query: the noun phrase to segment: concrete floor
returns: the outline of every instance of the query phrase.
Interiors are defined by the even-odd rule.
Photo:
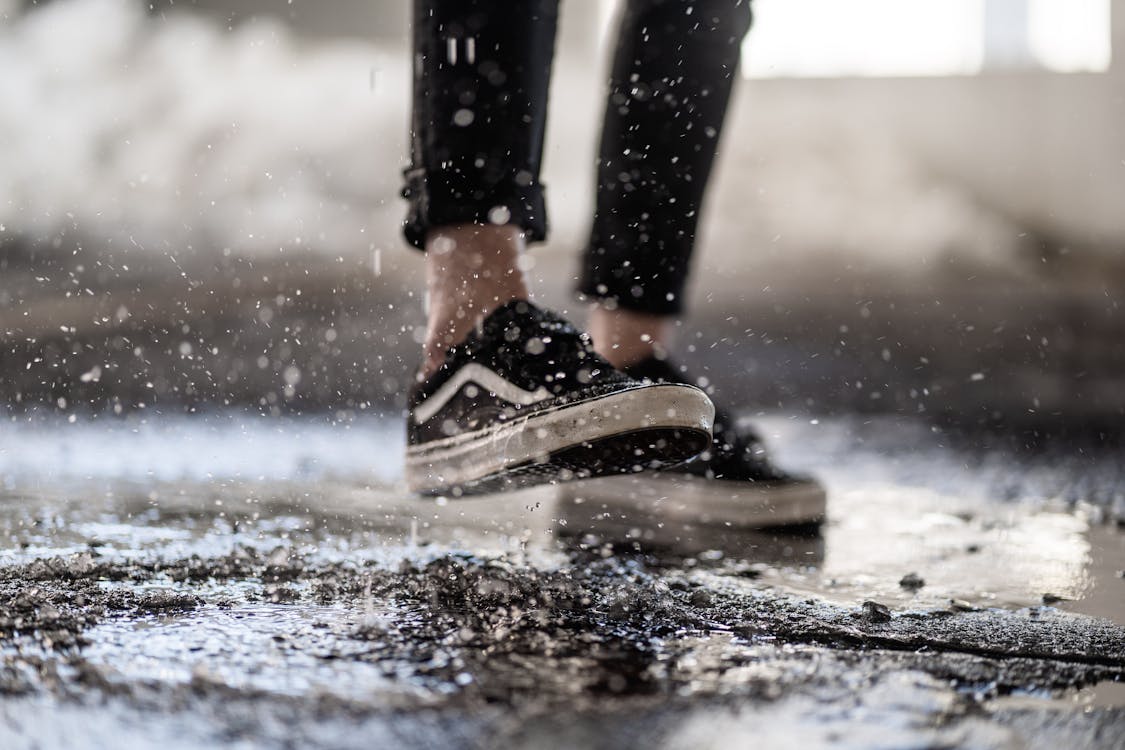
[[[803,273],[801,262],[774,262],[766,285],[754,288],[742,273],[727,277],[704,256],[674,350],[719,389],[719,397],[745,413],[780,409],[807,416],[856,413],[915,414],[972,429],[987,424],[1011,432],[1119,434],[1125,421],[1125,346],[1125,276],[1089,269],[1013,279],[1008,274],[975,276],[956,265],[918,276],[882,268],[848,267],[847,258],[819,262]],[[139,404],[165,403],[167,411],[218,406],[258,407],[268,413],[401,408],[404,388],[416,365],[424,323],[420,259],[404,250],[386,254],[375,269],[372,258],[340,257],[329,261],[311,254],[272,258],[191,256],[159,259],[144,251],[84,244],[67,253],[12,244],[1,255],[0,328],[6,353],[0,399],[15,406],[68,404],[70,408],[135,410]],[[586,309],[569,295],[576,254],[536,253],[532,275],[539,299],[581,320]],[[294,384],[284,380],[291,368],[304,375]]]

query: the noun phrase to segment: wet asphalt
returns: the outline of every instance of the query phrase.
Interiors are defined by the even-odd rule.
[[[415,499],[400,489],[401,428],[396,417],[269,419],[235,412],[192,417],[23,418],[0,426],[0,746],[5,747],[466,747],[738,747],[1120,747],[1125,737],[1125,556],[1120,469],[1114,451],[1059,455],[981,443],[917,419],[844,417],[816,420],[768,417],[759,421],[784,464],[818,474],[829,488],[829,519],[820,529],[752,530],[601,512],[549,488],[471,500]]]

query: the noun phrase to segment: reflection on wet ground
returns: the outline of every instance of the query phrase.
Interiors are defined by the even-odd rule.
[[[189,420],[4,426],[0,436],[0,747],[112,744],[130,735],[137,746],[204,747],[223,737],[270,746],[370,747],[381,742],[409,746],[727,746],[748,741],[819,746],[1117,746],[1125,728],[1125,534],[1113,521],[1121,491],[1114,456],[1085,455],[1079,465],[996,450],[971,456],[929,427],[907,421],[762,422],[784,462],[821,475],[830,490],[829,518],[822,528],[762,531],[620,514],[549,488],[471,500],[414,499],[398,487],[398,422],[258,421],[227,415]]]

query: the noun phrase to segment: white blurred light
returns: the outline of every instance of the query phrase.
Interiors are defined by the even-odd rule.
[[[754,0],[755,28],[744,44],[743,72],[746,77],[936,76],[969,75],[981,72],[985,57],[985,0],[825,0]],[[1111,58],[1110,0],[1027,0],[1028,28],[1024,30],[1031,53],[1027,64],[1061,72],[1105,71]]]
[[[1111,58],[1110,0],[1030,0],[1029,27],[1029,46],[1036,60],[1048,70],[1060,72],[1100,72],[1108,69]]]
[[[835,0],[755,0],[755,28],[744,47],[744,73],[749,77],[818,76],[928,76],[976,73],[980,68],[983,55],[983,0],[852,0],[846,3]]]

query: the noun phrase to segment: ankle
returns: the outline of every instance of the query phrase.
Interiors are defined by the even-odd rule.
[[[494,310],[512,300],[530,298],[525,277],[519,266],[519,257],[526,247],[524,236],[519,227],[465,224],[439,228],[430,232],[426,242],[428,322],[423,351],[422,376],[428,376],[439,368],[449,347],[460,343]]]
[[[634,311],[601,303],[595,303],[590,313],[589,330],[596,351],[618,369],[623,369],[651,357],[665,357],[672,338],[673,318]]]

